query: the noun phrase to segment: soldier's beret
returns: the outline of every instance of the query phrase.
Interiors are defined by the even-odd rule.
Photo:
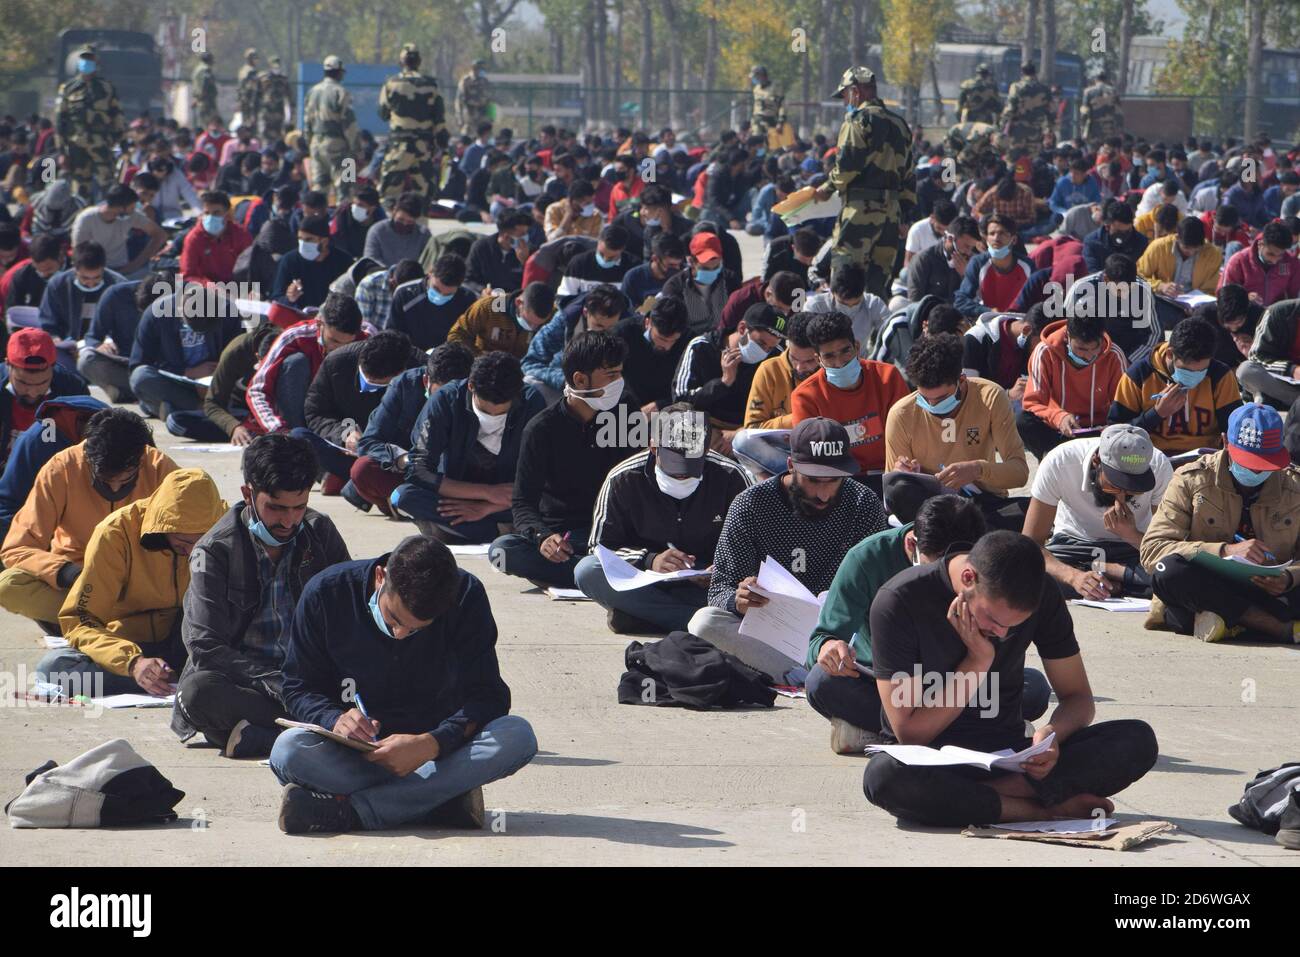
[[[328,71],[339,70],[343,69],[343,64],[340,58],[336,55],[328,55],[323,62],[323,68]]]
[[[837,97],[847,88],[855,85],[875,83],[876,79],[874,72],[865,66],[855,66],[844,71],[839,85],[832,95]]]

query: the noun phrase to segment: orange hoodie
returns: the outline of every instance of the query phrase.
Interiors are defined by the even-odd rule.
[[[1032,354],[1029,365],[1029,381],[1023,397],[1023,407],[1054,428],[1059,428],[1061,421],[1068,415],[1075,415],[1081,429],[1106,425],[1108,412],[1124,372],[1124,355],[1104,332],[1103,347],[1097,358],[1087,366],[1078,369],[1068,358],[1066,320],[1061,320],[1050,324],[1043,330],[1042,339]]]

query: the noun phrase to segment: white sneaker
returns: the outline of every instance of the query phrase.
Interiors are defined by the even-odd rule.
[[[1226,638],[1234,637],[1244,630],[1240,627],[1228,628],[1223,618],[1216,613],[1208,611],[1201,611],[1194,616],[1193,635],[1198,639],[1208,643],[1217,643]]]
[[[883,743],[883,738],[877,733],[865,730],[851,724],[844,719],[831,718],[831,748],[834,753],[844,755],[863,755],[867,746]]]

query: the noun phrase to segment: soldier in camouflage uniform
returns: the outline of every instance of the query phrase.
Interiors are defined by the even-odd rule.
[[[212,67],[213,55],[205,51],[199,55],[200,64],[193,71],[191,81],[191,92],[194,102],[192,115],[197,126],[206,127],[209,122],[218,112],[218,87]]]
[[[916,198],[916,180],[911,131],[904,119],[888,109],[877,95],[875,74],[867,67],[852,67],[845,72],[834,95],[843,97],[848,110],[837,139],[837,149],[826,185],[818,190],[818,199],[826,200],[838,190],[844,203],[832,236],[831,270],[851,262],[867,269],[867,291],[887,301],[902,238],[902,224],[912,222]]]
[[[750,81],[753,88],[752,110],[750,120],[750,135],[763,135],[765,138],[770,130],[778,127],[785,122],[784,97],[775,90],[771,84],[766,66],[756,65],[750,70]]]
[[[66,177],[73,180],[77,193],[93,202],[113,184],[113,148],[124,138],[125,122],[113,83],[97,74],[98,60],[94,45],[87,45],[78,52],[77,75],[59,86],[55,110],[55,131],[66,158]]]
[[[435,137],[445,125],[444,103],[435,79],[419,72],[421,56],[415,45],[408,43],[402,47],[400,58],[401,72],[385,81],[380,93],[379,116],[391,126],[381,167],[379,190],[384,207],[390,210],[400,193],[409,189],[423,194],[427,202],[436,197],[437,175],[434,160],[436,150]]]
[[[980,63],[977,68],[975,77],[962,82],[958,102],[959,122],[977,122],[991,124],[996,124],[1003,105],[995,83],[991,77],[991,71],[988,63]]]
[[[955,158],[956,170],[959,179],[968,179],[977,177],[990,165],[998,160],[1003,139],[996,126],[985,122],[963,122],[950,127],[944,144],[945,154]]]
[[[341,81],[345,72],[339,56],[331,55],[326,57],[323,64],[325,77],[309,91],[304,107],[303,130],[309,145],[311,164],[310,180],[311,188],[328,193],[332,184],[336,203],[348,198],[355,183],[357,160],[361,150],[360,137],[350,94],[343,87]]]
[[[1083,139],[1091,146],[1098,146],[1106,139],[1122,132],[1123,116],[1119,103],[1119,96],[1114,87],[1108,83],[1108,74],[1102,70],[1096,77],[1093,84],[1086,88],[1083,94],[1080,112]]]
[[[286,106],[288,110],[289,123],[292,127],[293,105],[293,91],[287,76],[282,72],[280,57],[272,57],[269,61],[269,69],[259,75],[258,98],[259,118],[262,138],[265,145],[275,144],[284,135]]]
[[[255,48],[247,48],[244,53],[245,64],[238,71],[237,96],[237,108],[241,115],[241,124],[256,127],[259,102],[259,89],[260,83],[258,67],[259,54]]]
[[[488,107],[491,101],[491,84],[485,75],[487,60],[479,59],[474,62],[471,70],[462,76],[457,87],[456,107],[462,134],[472,136],[476,135],[478,124],[489,119],[488,114]]]
[[[1011,147],[1022,147],[1036,151],[1043,144],[1045,135],[1055,135],[1054,122],[1055,117],[1053,99],[1049,87],[1037,79],[1037,66],[1027,62],[1021,67],[1022,78],[1011,85],[1001,119]]]

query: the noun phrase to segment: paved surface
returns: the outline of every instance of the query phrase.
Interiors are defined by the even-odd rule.
[[[1179,831],[1127,854],[963,838],[954,832],[905,827],[865,803],[860,785],[864,760],[831,754],[827,724],[802,701],[779,698],[774,709],[700,714],[617,704],[615,692],[627,639],[607,632],[601,610],[589,603],[557,603],[492,570],[484,558],[466,558],[465,565],[486,583],[500,631],[498,651],[516,711],[533,722],[542,751],[530,766],[485,791],[495,828],[474,833],[433,830],[290,838],[276,829],[279,787],[268,767],[224,759],[211,748],[182,746],[168,729],[169,712],[159,710],[86,713],[47,707],[18,707],[7,695],[0,708],[0,797],[6,802],[21,789],[23,775],[50,758],[63,762],[106,739],[123,736],[186,793],[171,841],[140,831],[0,831],[0,860],[7,863],[224,864],[808,864],[1257,865],[1300,864],[1299,855],[1233,823],[1225,812],[1257,769],[1294,759],[1300,650],[1275,646],[1210,645],[1141,628],[1141,617],[1074,608],[1075,622],[1098,704],[1098,720],[1133,716],[1153,725],[1162,755],[1154,771],[1115,801],[1120,815],[1170,820]],[[412,527],[355,511],[340,499],[314,496],[313,505],[333,516],[355,557],[372,556],[392,547]],[[0,611],[0,680],[11,682],[42,655],[37,626]],[[183,466],[204,466],[214,475],[228,501],[238,496],[238,455],[192,453],[158,427],[158,442]],[[757,269],[756,241],[743,237],[750,273]]]

